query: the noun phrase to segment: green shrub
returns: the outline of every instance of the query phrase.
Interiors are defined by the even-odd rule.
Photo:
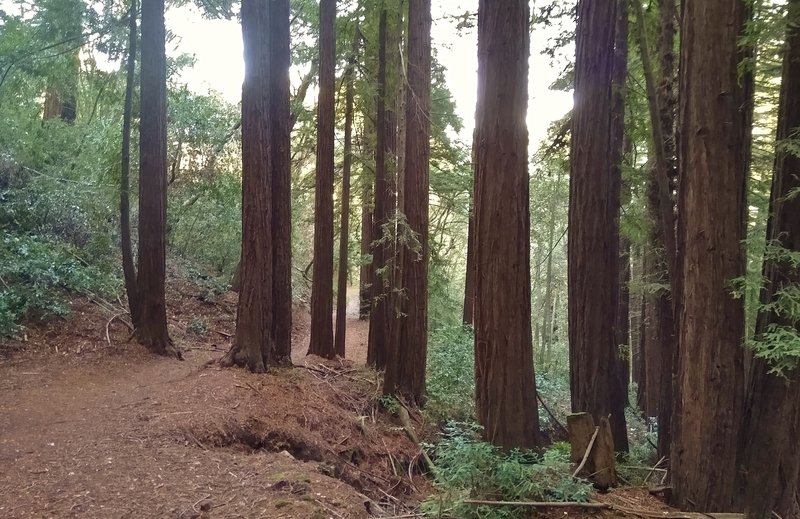
[[[423,504],[423,511],[431,517],[446,516],[450,517],[492,519],[523,517],[526,510],[519,507],[477,506],[463,502],[467,499],[511,501],[535,500],[552,501],[587,501],[591,493],[590,483],[571,477],[568,448],[558,444],[541,455],[533,452],[516,450],[505,452],[481,440],[479,435],[480,427],[474,424],[450,422],[447,426],[442,440],[434,449],[435,459],[434,484],[439,492]]]
[[[119,282],[114,275],[95,266],[91,266],[77,257],[70,246],[35,236],[15,235],[4,231],[0,231],[0,300],[0,336],[8,336],[15,332],[20,321],[27,316],[63,315],[69,311],[64,298],[64,290],[88,294],[108,296],[116,292]]]
[[[461,325],[440,328],[432,332],[429,338],[427,361],[427,377],[426,381],[428,396],[426,411],[436,422],[443,422],[447,420],[468,420],[474,418],[474,343],[472,329]]]

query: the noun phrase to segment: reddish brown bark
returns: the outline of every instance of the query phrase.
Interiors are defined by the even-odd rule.
[[[390,91],[387,86],[389,73],[388,56],[393,52],[392,48],[387,49],[389,37],[389,14],[384,7],[379,13],[376,113],[375,184],[372,238],[373,242],[372,303],[368,341],[367,363],[378,369],[385,369],[388,360],[391,322],[392,322],[391,297],[393,273],[389,271],[394,265],[391,257],[393,253],[392,234],[389,229],[390,220],[394,213],[392,183],[389,177],[388,163],[392,158],[388,156],[394,149],[395,133],[396,129],[393,123],[392,110],[387,107],[387,97]]]
[[[334,101],[335,77],[335,59],[336,37],[335,32],[336,0],[321,0],[319,7],[320,15],[320,31],[318,45],[320,59],[319,72],[319,96],[317,116],[317,139],[315,207],[313,281],[311,301],[311,320],[310,343],[308,353],[331,359],[335,356],[333,338],[333,263],[334,231],[333,197],[335,112]]]
[[[671,469],[674,504],[692,510],[730,510],[734,502],[733,476],[736,472],[736,449],[742,414],[743,392],[743,302],[730,294],[730,281],[744,274],[744,258],[741,241],[744,237],[746,162],[741,150],[747,147],[745,128],[747,105],[738,72],[739,61],[738,42],[745,23],[744,2],[725,0],[685,0],[683,4],[679,118],[681,131],[679,150],[681,178],[679,197],[678,241],[679,347],[676,387],[679,403],[673,426]]]
[[[742,468],[740,499],[748,518],[760,519],[772,516],[773,512],[780,517],[800,517],[800,454],[797,448],[797,440],[800,436],[800,373],[796,369],[786,374],[787,379],[770,373],[770,365],[762,359],[754,359],[751,365],[739,464]],[[791,194],[800,189],[800,158],[781,147],[800,126],[800,28],[800,0],[790,0],[789,5],[789,23],[787,28],[777,134],[778,147],[773,178],[767,239],[794,253],[800,252],[800,198]],[[764,304],[773,303],[780,290],[800,284],[800,275],[795,267],[784,262],[767,261],[764,266],[764,275],[767,283],[761,299]],[[769,324],[797,328],[797,322],[773,312],[764,312],[759,317],[757,335],[765,333]]]
[[[530,228],[528,161],[528,135],[526,119],[528,101],[529,9],[527,0],[500,3],[490,0],[480,0],[478,14],[478,41],[479,79],[476,115],[475,210],[475,260],[476,266],[475,337],[476,413],[487,440],[505,448],[530,448],[538,445],[539,425],[536,403],[536,393],[531,336]]]
[[[394,323],[398,328],[398,347],[390,350],[384,382],[384,394],[402,394],[415,404],[424,402],[427,344],[428,288],[427,282],[428,266],[428,227],[430,132],[431,49],[431,0],[409,0],[407,77],[409,97],[405,113],[406,133],[403,180],[403,210],[409,230],[416,234],[418,244],[403,243],[399,244],[400,288],[403,297],[399,299],[399,317]]]
[[[340,233],[339,262],[337,295],[336,323],[334,344],[336,356],[345,357],[347,295],[348,249],[350,209],[350,178],[352,159],[352,136],[354,93],[354,78],[356,59],[356,55],[358,51],[358,31],[356,31],[347,68],[345,72],[345,89],[344,153],[342,172],[341,218]]]
[[[289,21],[290,13],[289,0],[270,0],[268,9],[270,66],[269,78],[270,96],[270,139],[269,160],[272,185],[272,239],[271,243],[273,263],[272,299],[273,325],[272,333],[274,337],[271,363],[278,365],[291,365],[292,338],[291,229],[291,180],[290,135],[293,124],[290,112],[290,90],[289,71],[291,58]]]
[[[271,128],[269,123],[271,66],[270,57],[269,3],[258,0],[243,0],[241,10],[245,65],[245,77],[243,85],[242,102],[242,248],[240,268],[241,287],[239,297],[234,345],[222,360],[221,364],[245,366],[252,372],[264,372],[269,367],[274,342],[272,297],[274,280],[273,235],[273,186],[269,173],[272,165],[269,150]]]
[[[619,171],[612,162],[610,132],[616,10],[616,0],[580,0],[578,4],[575,77],[575,105],[573,109],[572,130],[568,255],[570,378],[573,412],[590,412],[598,423],[601,417],[610,416],[615,444],[624,442],[627,434],[624,411],[625,402],[618,398],[618,370],[616,337],[614,328],[618,295],[619,245],[619,207],[620,185]]]
[[[136,333],[139,342],[159,354],[181,355],[173,348],[167,329],[165,294],[166,250],[167,164],[166,70],[164,8],[164,0],[142,0],[141,36],[142,40],[141,61],[139,219],[138,285],[140,309],[139,324]]]

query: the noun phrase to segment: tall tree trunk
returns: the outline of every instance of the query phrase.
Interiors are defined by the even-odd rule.
[[[636,407],[641,410],[643,409],[641,398],[640,399],[641,389],[644,381],[643,374],[643,354],[641,350],[641,330],[642,308],[642,295],[638,292],[629,293],[630,333],[631,381],[637,386]],[[642,261],[641,260],[641,248],[632,246],[631,249],[631,281],[641,282]]]
[[[800,435],[800,372],[796,369],[784,374],[786,378],[770,373],[771,366],[763,359],[757,358],[752,361],[740,448],[741,486],[740,494],[747,517],[755,519],[770,517],[773,512],[780,517],[800,517],[800,454],[797,448],[797,439]],[[767,239],[793,253],[800,253],[800,199],[795,195],[799,188],[800,157],[782,147],[800,126],[800,4],[799,0],[790,0],[788,7],[788,22],[783,61],[783,73],[776,139],[778,146],[774,168]],[[773,259],[765,261],[764,274],[767,283],[762,296],[763,305],[774,303],[782,290],[798,286],[800,279],[797,268],[789,263]],[[764,311],[757,322],[757,337],[768,332],[770,325],[790,328],[795,333],[800,332],[796,315],[789,319],[778,312]]]
[[[165,293],[166,254],[167,160],[166,74],[164,0],[143,0],[141,28],[142,36],[141,61],[139,221],[138,282],[140,310],[139,326],[136,330],[138,341],[158,354],[181,355],[172,345],[167,328]]]
[[[289,71],[291,63],[290,44],[290,0],[270,0],[268,9],[270,68],[269,76],[270,96],[269,118],[270,136],[269,163],[271,167],[272,197],[272,275],[272,333],[274,337],[271,363],[284,366],[291,365],[292,339],[292,292],[291,269],[292,254],[291,229],[291,178],[290,137],[293,124],[290,112],[290,90]],[[310,79],[310,74],[298,91],[298,99],[306,97],[303,88]]]
[[[611,133],[610,142],[611,163],[614,170],[613,177],[619,180],[622,187],[622,170],[625,148],[625,107],[628,53],[628,38],[629,32],[628,9],[629,0],[617,0],[617,8],[615,28],[614,55],[612,77]],[[620,239],[618,255],[618,297],[616,305],[615,331],[616,369],[617,381],[613,398],[615,402],[622,402],[623,409],[629,405],[628,393],[630,372],[629,364],[630,360],[629,335],[630,328],[629,315],[629,293],[628,286],[631,278],[630,263],[630,242],[626,239]],[[626,429],[625,433],[614,438],[616,451],[627,452],[629,448]],[[625,184],[625,203],[630,199],[630,188]],[[622,188],[620,188],[619,200],[622,205]]]
[[[479,71],[478,102],[476,112],[475,225],[476,269],[475,346],[476,413],[487,440],[505,448],[532,448],[539,444],[539,422],[536,405],[536,392],[531,339],[530,222],[529,198],[527,109],[528,103],[529,9],[527,0],[500,3],[490,0],[480,0],[478,15],[478,55]]]
[[[345,358],[345,347],[347,308],[348,241],[349,235],[350,203],[350,178],[352,159],[352,137],[354,90],[354,75],[359,42],[358,37],[358,29],[356,29],[348,65],[344,75],[346,84],[345,101],[344,152],[342,175],[341,219],[340,234],[339,261],[335,339],[335,351],[338,356]]]
[[[320,31],[318,45],[320,59],[319,74],[319,95],[317,119],[317,146],[316,169],[314,249],[313,280],[311,303],[311,322],[310,343],[308,353],[318,355],[325,358],[333,358],[335,354],[333,339],[333,220],[333,193],[335,118],[334,95],[335,84],[336,12],[336,0],[321,0],[319,5],[320,19]]]
[[[568,255],[570,377],[573,411],[592,413],[596,422],[609,415],[615,444],[624,445],[627,432],[624,413],[625,403],[617,394],[618,371],[616,337],[614,327],[618,293],[619,245],[619,207],[620,185],[619,171],[612,162],[610,133],[616,11],[616,0],[579,0],[578,7],[575,77],[575,105],[573,109],[572,130]]]
[[[428,227],[430,131],[431,57],[431,0],[409,0],[408,42],[408,99],[405,116],[406,132],[403,184],[403,210],[408,230],[416,235],[415,243],[400,243],[399,259],[401,284],[397,285],[403,296],[399,301],[399,317],[392,326],[397,325],[398,347],[390,350],[384,382],[384,394],[402,394],[414,403],[421,404],[424,400],[427,345],[428,289]]]
[[[557,202],[556,196],[551,195],[549,211],[550,213],[547,232],[548,236],[545,264],[545,288],[543,308],[543,315],[541,333],[541,338],[542,342],[539,362],[540,366],[544,366],[546,362],[549,363],[548,353],[552,348],[553,336],[552,338],[554,309],[553,298],[553,255],[556,244],[555,237]],[[561,176],[558,172],[556,192],[560,192],[561,180]]]
[[[731,296],[729,282],[744,274],[744,258],[741,241],[744,237],[745,193],[747,166],[742,150],[748,146],[744,129],[747,118],[747,104],[738,74],[739,59],[738,42],[744,27],[746,11],[744,1],[718,0],[685,0],[683,4],[680,76],[680,166],[681,176],[678,229],[679,345],[677,391],[680,407],[673,424],[671,467],[674,503],[680,507],[692,510],[728,510],[734,503],[737,440],[742,417],[743,391],[743,301]]]
[[[396,133],[397,129],[393,100],[395,91],[391,88],[397,53],[392,32],[400,28],[397,23],[398,14],[383,7],[379,15],[377,94],[376,102],[375,195],[373,222],[373,284],[367,360],[368,364],[378,369],[386,368],[394,311],[392,304],[394,269],[393,221],[395,204],[394,192],[395,186]]]
[[[271,304],[274,283],[273,224],[274,186],[270,173],[272,166],[269,148],[272,128],[270,121],[272,72],[270,46],[271,38],[270,15],[270,3],[259,0],[243,0],[241,8],[242,30],[244,47],[245,69],[242,98],[242,223],[241,284],[238,306],[234,345],[221,361],[222,366],[240,365],[258,373],[266,371],[271,361],[274,338],[274,308]]]
[[[121,151],[120,221],[121,247],[123,273],[129,309],[134,329],[139,327],[140,311],[139,298],[131,235],[130,212],[130,146],[132,111],[132,103],[134,91],[137,45],[137,18],[138,12],[136,0],[132,0],[129,15],[129,34],[128,51],[126,67],[126,82],[124,102]]]

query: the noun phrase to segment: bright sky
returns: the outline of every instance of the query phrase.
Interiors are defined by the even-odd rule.
[[[173,51],[195,54],[196,66],[182,76],[194,91],[204,93],[211,89],[218,91],[230,102],[237,103],[240,98],[244,69],[240,26],[236,21],[216,20],[204,20],[194,6],[188,5],[178,9],[171,9],[167,14],[167,28],[177,37],[172,46]],[[443,16],[477,11],[477,0],[449,0],[445,2],[433,2],[433,24],[432,35],[440,62],[447,68],[447,83],[455,99],[457,112],[465,123],[460,138],[466,143],[471,143],[477,90],[477,32],[475,28],[457,31],[455,21]],[[527,117],[532,148],[545,136],[548,125],[565,114],[573,106],[571,93],[548,90],[548,86],[557,78],[558,71],[551,68],[548,58],[541,55],[547,35],[534,32],[531,43],[529,112]]]

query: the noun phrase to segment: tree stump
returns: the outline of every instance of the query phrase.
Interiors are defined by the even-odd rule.
[[[576,476],[581,475],[591,480],[597,489],[604,490],[617,485],[617,479],[615,465],[613,436],[608,418],[601,418],[599,425],[595,427],[594,421],[591,415],[587,413],[576,413],[568,416],[567,421],[571,451],[571,461],[578,466],[575,473]]]

